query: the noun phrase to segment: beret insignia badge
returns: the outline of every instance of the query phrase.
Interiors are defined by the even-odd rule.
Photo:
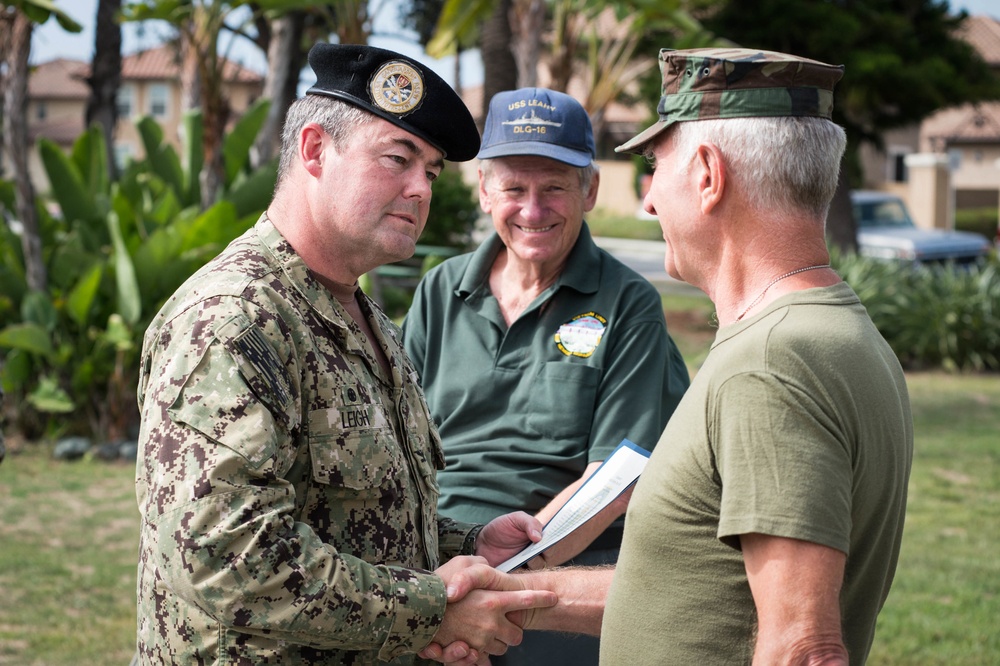
[[[418,108],[423,100],[425,89],[423,80],[420,72],[409,64],[402,61],[391,61],[382,65],[374,74],[369,85],[369,92],[374,104],[385,111],[400,116],[407,114]]]

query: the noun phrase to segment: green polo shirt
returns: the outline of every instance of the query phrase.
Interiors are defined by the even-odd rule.
[[[450,259],[428,273],[420,283],[403,326],[405,348],[415,364],[447,457],[447,467],[437,475],[442,494],[438,505],[442,515],[482,523],[513,510],[534,513],[581,476],[588,463],[602,460],[625,438],[651,450],[690,381],[685,363],[667,332],[658,292],[647,280],[596,246],[585,223],[561,276],[508,328],[487,282],[491,266],[503,244],[494,233],[475,252]]]

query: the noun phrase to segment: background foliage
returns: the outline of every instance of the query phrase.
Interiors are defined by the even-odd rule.
[[[163,129],[149,117],[137,121],[147,157],[132,161],[117,178],[109,174],[103,135],[95,126],[78,138],[69,156],[45,138],[38,145],[52,188],[51,198],[37,197],[44,260],[49,277],[46,292],[28,290],[20,240],[7,224],[0,224],[0,380],[9,404],[21,407],[10,412],[16,430],[30,439],[84,434],[100,442],[118,442],[136,433],[138,417],[135,394],[142,337],[149,322],[180,284],[255,222],[269,203],[276,179],[276,160],[251,169],[249,152],[269,109],[265,100],[253,106],[227,134],[223,146],[225,178],[215,203],[203,211],[198,175],[201,169],[201,115],[196,110],[185,115],[183,156],[163,140]],[[424,269],[444,255],[467,249],[479,207],[457,169],[449,167],[435,183],[430,224],[422,240],[442,248],[422,253],[415,266],[402,267],[411,287]],[[389,305],[401,316],[409,306],[410,292],[388,283],[384,292]],[[0,206],[14,211],[12,184],[0,180]]]
[[[1000,371],[1000,263],[995,256],[984,264],[958,268],[949,264],[927,265],[882,261],[834,252],[833,264],[840,274],[857,292],[874,322],[906,369],[940,367],[952,371]]]
[[[10,402],[22,406],[16,412],[18,430],[33,439],[46,434],[89,434],[104,442],[124,439],[136,424],[135,392],[137,356],[145,328],[163,303],[186,278],[255,221],[269,199],[276,175],[275,163],[250,171],[247,152],[268,108],[263,101],[250,110],[225,138],[226,180],[218,202],[202,212],[197,176],[200,163],[200,113],[191,111],[185,118],[185,159],[163,140],[163,130],[149,117],[138,122],[147,157],[129,164],[118,178],[109,177],[103,134],[95,127],[80,136],[68,156],[54,143],[42,138],[38,146],[52,187],[51,199],[38,197],[37,204],[48,283],[46,291],[28,290],[20,241],[5,223],[0,230],[0,286],[0,350],[4,353],[0,379]],[[3,206],[11,209],[7,188],[0,188]]]

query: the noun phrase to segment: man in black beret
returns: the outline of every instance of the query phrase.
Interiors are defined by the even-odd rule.
[[[523,513],[505,515],[483,526],[438,519],[436,471],[445,463],[439,440],[398,329],[358,287],[358,277],[382,264],[410,257],[427,218],[432,183],[448,160],[470,160],[479,150],[479,136],[469,112],[454,91],[433,72],[397,53],[364,46],[317,44],[308,56],[318,82],[287,111],[276,193],[260,221],[184,284],[156,316],[145,335],[139,395],[142,417],[136,491],[142,517],[138,583],[138,654],[140,663],[408,664],[431,641],[449,646],[447,659],[472,661],[521,641],[518,610],[556,603],[552,592],[477,590],[448,604],[449,581],[459,570],[485,580],[492,568],[540,536],[541,523]]]

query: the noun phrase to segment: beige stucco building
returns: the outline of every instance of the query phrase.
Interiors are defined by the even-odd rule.
[[[144,116],[151,116],[163,128],[165,141],[180,149],[183,105],[179,66],[175,48],[165,45],[123,57],[121,81],[117,101],[119,115],[114,142],[114,154],[118,165],[124,165],[129,158],[140,158],[144,156],[143,144],[134,123]],[[57,59],[33,66],[28,85],[28,116],[29,138],[33,146],[39,137],[49,138],[68,150],[84,130],[85,113],[89,90],[86,80],[90,65],[83,61]],[[226,60],[223,75],[223,91],[233,112],[233,119],[238,118],[262,93],[264,76]],[[33,147],[28,160],[33,184],[38,192],[45,193],[50,187],[37,150]]]
[[[953,214],[954,209],[997,207],[1000,202],[1000,102],[986,102],[978,104],[969,104],[943,109],[924,120],[920,125],[887,132],[884,136],[884,151],[877,151],[869,145],[862,149],[863,188],[895,192],[907,201],[915,218],[925,217],[929,206],[933,209],[931,226],[948,229],[954,225]],[[964,24],[961,36],[975,48],[1000,77],[1000,21],[988,16],[970,16]],[[934,182],[935,201],[928,204],[928,182]],[[923,174],[914,179],[913,168],[936,172],[933,177]]]

